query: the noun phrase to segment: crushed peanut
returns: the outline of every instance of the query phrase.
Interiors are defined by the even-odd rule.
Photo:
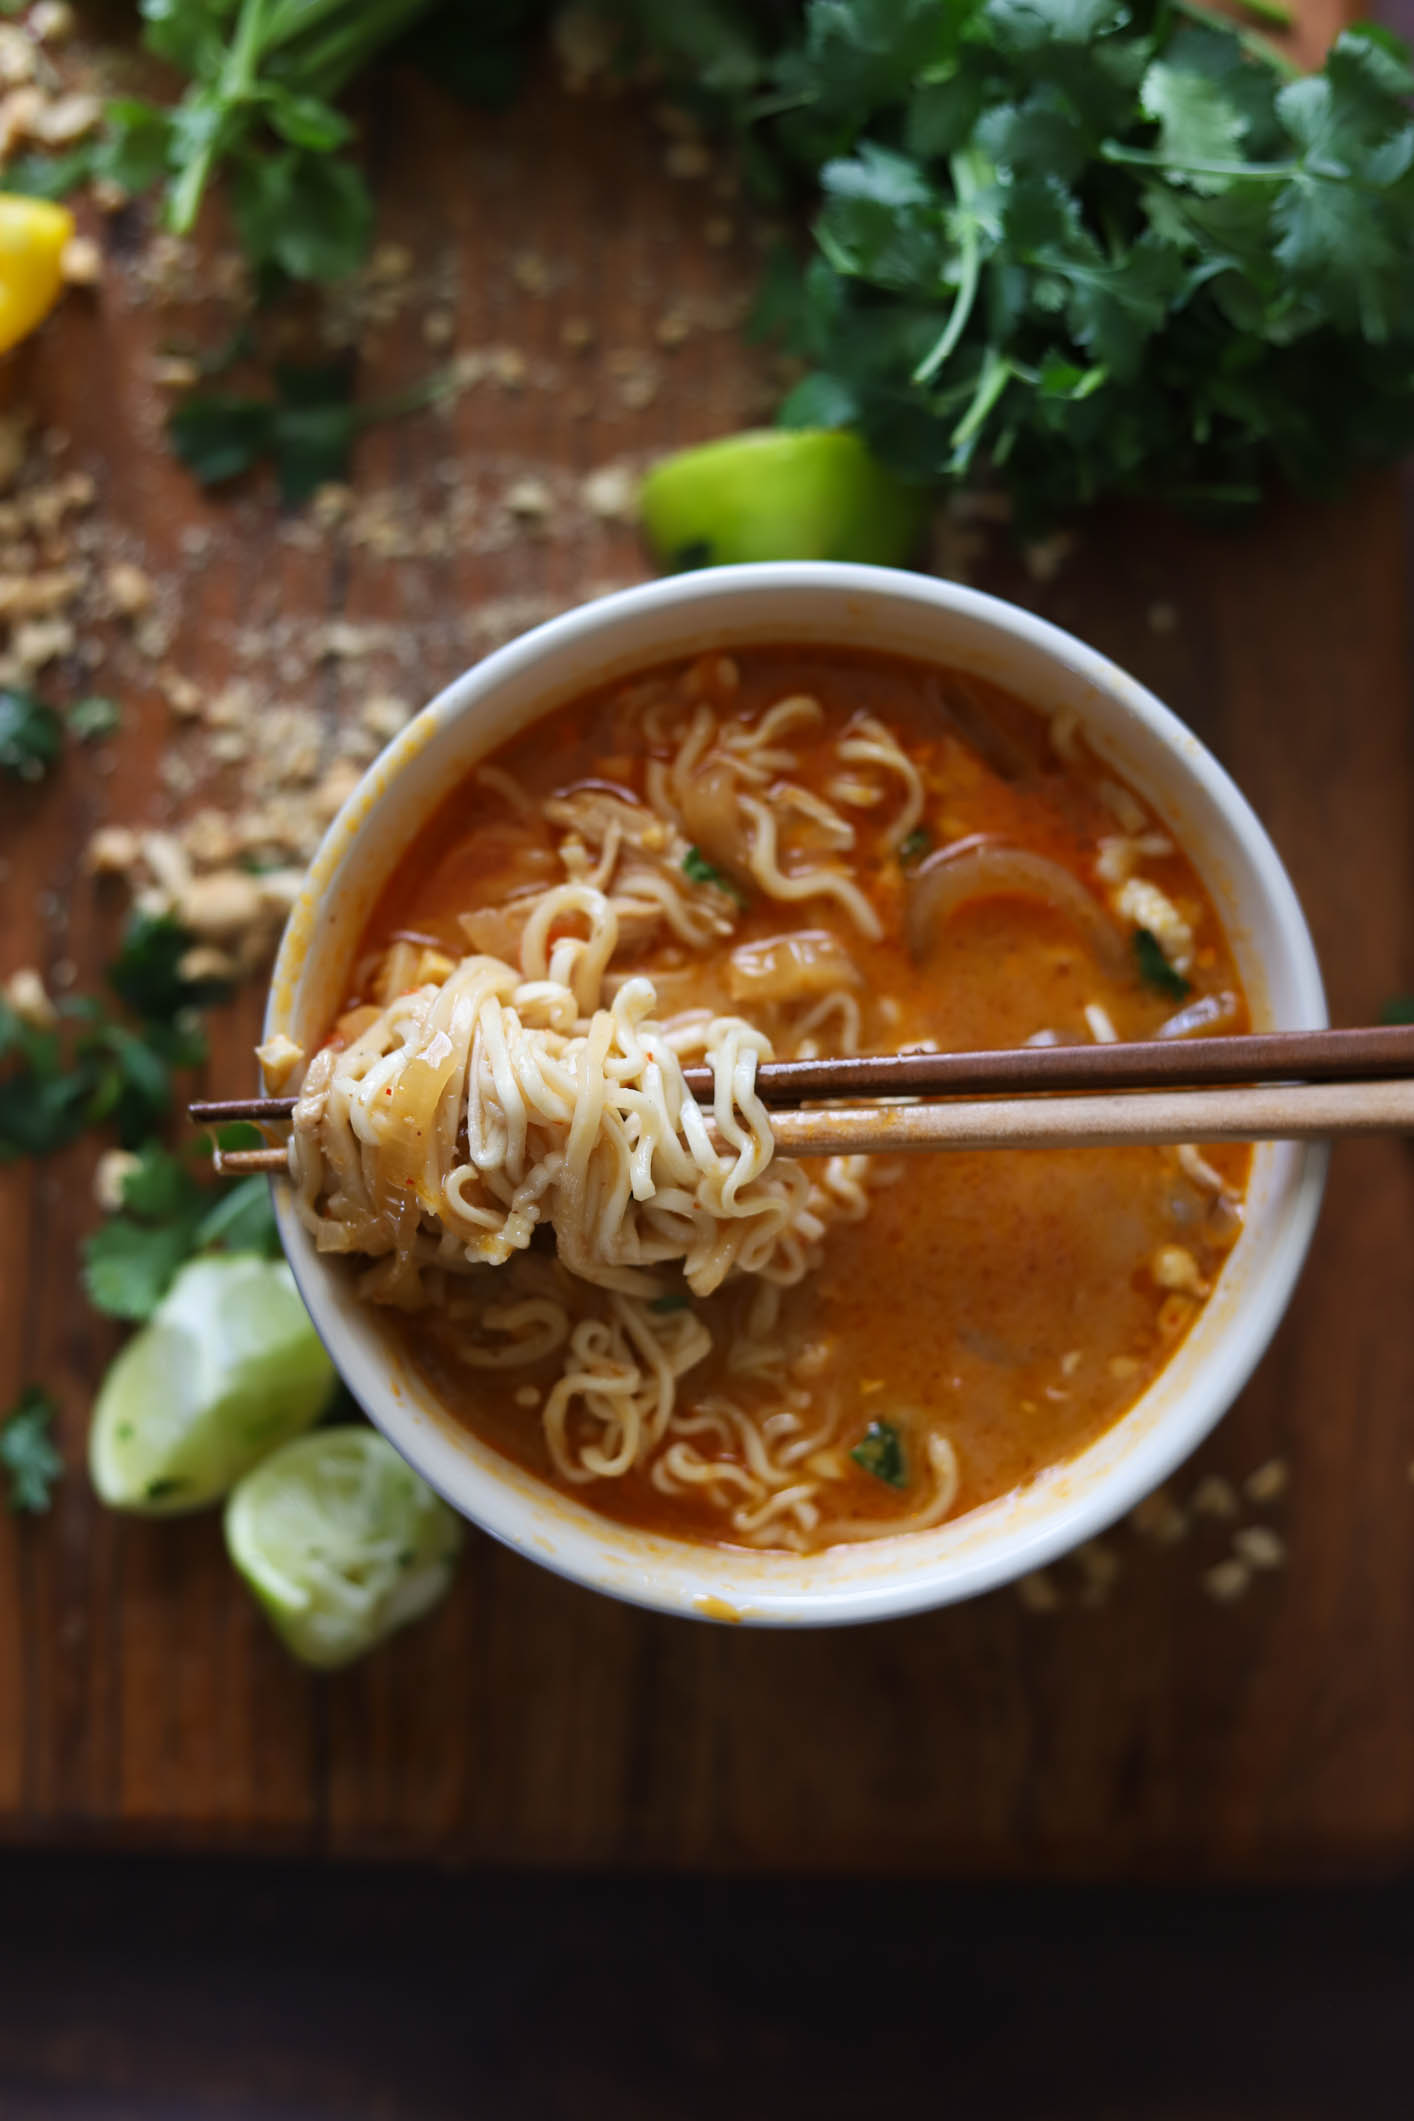
[[[306,1056],[304,1049],[281,1031],[256,1046],[255,1053],[270,1091],[276,1095],[282,1094]]]
[[[1231,1481],[1221,1475],[1209,1474],[1200,1481],[1192,1496],[1190,1506],[1195,1513],[1212,1519],[1223,1520],[1235,1519],[1240,1513],[1239,1499]]]
[[[1016,1587],[1019,1599],[1026,1609],[1035,1613],[1049,1613],[1059,1610],[1062,1604],[1061,1594],[1053,1578],[1044,1570],[1035,1570],[1018,1579]]]
[[[1234,1557],[1221,1561],[1202,1573],[1200,1580],[1207,1594],[1218,1603],[1233,1603],[1244,1594],[1250,1581],[1250,1572],[1242,1560]]]
[[[94,1173],[93,1194],[96,1205],[105,1213],[116,1213],[123,1205],[124,1188],[128,1178],[139,1167],[140,1159],[136,1154],[120,1149],[109,1149],[100,1156]]]
[[[1285,1544],[1276,1532],[1264,1525],[1249,1525],[1234,1533],[1233,1545],[1238,1556],[1253,1569],[1276,1570],[1284,1564],[1286,1556]]]
[[[51,1029],[57,1021],[57,1012],[46,988],[42,975],[34,967],[23,967],[10,974],[3,988],[4,1000],[15,1016],[32,1029],[43,1031]]]
[[[1269,1460],[1255,1470],[1243,1483],[1243,1491],[1251,1502],[1261,1504],[1276,1500],[1284,1494],[1289,1483],[1289,1466],[1285,1459],[1277,1457]]]

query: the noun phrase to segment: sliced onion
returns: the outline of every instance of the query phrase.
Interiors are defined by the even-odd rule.
[[[998,841],[974,837],[943,849],[923,863],[911,876],[907,927],[909,946],[915,957],[922,957],[939,929],[965,905],[982,898],[1011,897],[1039,903],[1069,920],[1080,930],[1107,974],[1122,978],[1127,968],[1123,945],[1103,909],[1073,874],[1048,857]]]
[[[1156,1035],[1160,1038],[1181,1038],[1210,1032],[1235,1014],[1237,1005],[1235,996],[1228,991],[1217,994],[1203,996],[1188,1004],[1161,1025]]]
[[[687,779],[680,792],[680,804],[684,833],[708,861],[744,874],[750,849],[750,829],[738,806],[736,781],[729,768],[719,762],[699,769]]]

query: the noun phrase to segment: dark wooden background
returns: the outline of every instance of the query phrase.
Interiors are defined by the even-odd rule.
[[[457,1592],[434,1620],[343,1677],[313,1679],[285,1660],[227,1567],[214,1518],[150,1526],[101,1514],[81,1471],[88,1405],[114,1339],[75,1291],[76,1244],[90,1222],[91,1147],[0,1175],[0,1407],[31,1377],[58,1392],[69,1475],[47,1520],[0,1520],[0,1831],[15,1841],[390,1853],[585,1869],[1184,1879],[1394,1874],[1414,1858],[1414,1352],[1414,1157],[1387,1143],[1341,1149],[1310,1266],[1274,1351],[1177,1492],[1214,1470],[1239,1479],[1275,1453],[1291,1462],[1289,1494],[1265,1513],[1288,1542],[1289,1565],[1225,1608],[1199,1588],[1228,1535],[1214,1524],[1163,1550],[1122,1529],[1109,1541],[1123,1571],[1107,1603],[1084,1604],[1080,1570],[1062,1568],[1063,1610],[1036,1616],[1007,1592],[955,1611],[867,1630],[791,1636],[689,1626],[610,1605],[473,1538]],[[453,411],[372,434],[360,448],[359,487],[463,499],[447,549],[408,560],[285,524],[266,489],[206,500],[156,447],[149,361],[175,319],[136,298],[132,217],[109,227],[109,274],[95,300],[75,300],[15,364],[14,389],[67,432],[145,565],[180,577],[172,662],[212,690],[237,671],[234,628],[288,625],[295,639],[329,616],[395,626],[389,676],[420,699],[515,623],[646,570],[630,532],[583,509],[579,476],[758,416],[768,378],[730,324],[753,254],[740,210],[663,173],[664,138],[641,108],[539,87],[533,113],[472,119],[411,78],[388,85],[371,120],[386,235],[408,243],[454,317],[458,345],[522,349],[526,387],[477,386]],[[1384,477],[1327,506],[1276,505],[1245,530],[1221,535],[1129,513],[1091,526],[1048,586],[995,543],[975,577],[1076,629],[1153,685],[1214,747],[1267,820],[1309,910],[1339,1021],[1363,1021],[1414,979],[1414,786],[1407,516],[1398,481]],[[76,756],[51,789],[0,798],[6,860],[3,970],[70,957],[94,985],[116,921],[79,869],[94,824],[162,816],[159,758],[178,739],[152,677],[135,671],[109,775]],[[418,304],[367,334],[368,392],[425,371]],[[247,1085],[256,995],[221,1034],[206,1087],[232,1095]],[[506,487],[530,474],[550,481],[557,504],[540,537],[504,535]],[[357,709],[358,683],[319,664],[295,688],[333,723]],[[1305,42],[1316,49],[1335,25],[1334,0],[1312,0]],[[575,316],[595,326],[589,353],[567,353],[560,328]],[[681,346],[661,344],[660,320],[676,308],[694,320]],[[549,261],[549,292],[526,291],[525,249]],[[730,243],[706,240],[709,220],[736,223]]]

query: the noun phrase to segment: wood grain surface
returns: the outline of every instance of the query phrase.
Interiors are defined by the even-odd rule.
[[[1011,1592],[921,1619],[841,1633],[754,1634],[654,1618],[581,1592],[475,1537],[455,1595],[434,1619],[343,1677],[316,1680],[287,1662],[227,1566],[214,1517],[149,1526],[99,1512],[81,1470],[89,1404],[115,1337],[78,1293],[75,1248],[92,1221],[93,1144],[0,1175],[0,1407],[31,1377],[56,1391],[70,1473],[47,1520],[0,1520],[0,1825],[8,1836],[397,1851],[545,1865],[1108,1876],[1298,1874],[1405,1870],[1414,1858],[1414,1340],[1414,1154],[1374,1140],[1340,1148],[1309,1268],[1274,1347],[1228,1421],[1174,1488],[1183,1501],[1206,1473],[1242,1479],[1276,1454],[1290,1462],[1289,1491],[1261,1508],[1289,1556],[1230,1607],[1206,1596],[1199,1579],[1227,1550],[1232,1526],[1202,1517],[1171,1547],[1121,1528],[1105,1541],[1117,1581],[1074,1562],[1057,1571],[1061,1610],[1035,1614]],[[369,673],[310,647],[326,620],[383,630],[384,681],[420,699],[517,625],[647,569],[631,534],[579,505],[583,474],[758,417],[767,377],[732,325],[752,246],[707,222],[739,211],[663,173],[663,136],[637,104],[565,96],[551,79],[505,117],[470,117],[418,80],[381,81],[369,121],[386,236],[409,244],[465,346],[510,345],[525,357],[524,386],[477,385],[450,411],[370,434],[359,450],[358,490],[398,493],[411,520],[452,526],[411,557],[281,516],[266,487],[211,500],[156,445],[150,358],[185,319],[140,297],[136,216],[108,224],[109,271],[95,299],[74,301],[13,365],[12,390],[63,431],[143,565],[176,582],[170,661],[209,690],[242,673],[254,639],[279,642],[291,692],[335,730],[369,688]],[[1091,524],[1049,585],[995,543],[975,578],[1075,630],[1154,687],[1218,753],[1271,829],[1310,914],[1337,1022],[1367,1021],[1414,978],[1414,790],[1407,512],[1389,477],[1322,507],[1275,503],[1255,526],[1221,535],[1130,511]],[[119,914],[80,868],[95,823],[162,818],[171,802],[161,763],[184,746],[150,670],[114,648],[126,719],[110,761],[77,752],[43,791],[0,792],[4,970],[73,960],[80,989],[96,984]],[[420,303],[366,334],[362,386],[371,393],[428,367]],[[247,1089],[258,993],[222,1022],[202,1087],[215,1096]],[[512,535],[504,495],[533,474],[557,503],[539,536]],[[548,291],[526,291],[525,250],[549,262]],[[1335,25],[1324,0],[1306,22],[1312,50]],[[562,326],[592,321],[591,350],[567,351]],[[678,347],[658,327],[676,310],[693,320]]]

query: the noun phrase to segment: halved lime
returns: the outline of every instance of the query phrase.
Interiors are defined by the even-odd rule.
[[[904,484],[875,459],[856,434],[841,430],[751,430],[675,454],[652,468],[641,486],[640,503],[644,532],[661,564],[674,569],[749,561],[827,559],[902,565],[910,556],[923,516],[922,490]]]
[[[150,1514],[175,1514],[213,1503],[269,1451],[309,1428],[327,1405],[335,1374],[305,1310],[287,1265],[252,1255],[220,1255],[194,1260],[182,1269],[149,1323],[127,1343],[107,1372],[94,1412],[89,1445],[90,1476],[100,1499],[112,1508]]]
[[[307,1664],[327,1668],[347,1663],[429,1609],[449,1586],[462,1539],[462,1524],[378,1432],[362,1426],[334,1426],[287,1444],[246,1475],[229,1498],[224,1519],[227,1550],[290,1651]]]

